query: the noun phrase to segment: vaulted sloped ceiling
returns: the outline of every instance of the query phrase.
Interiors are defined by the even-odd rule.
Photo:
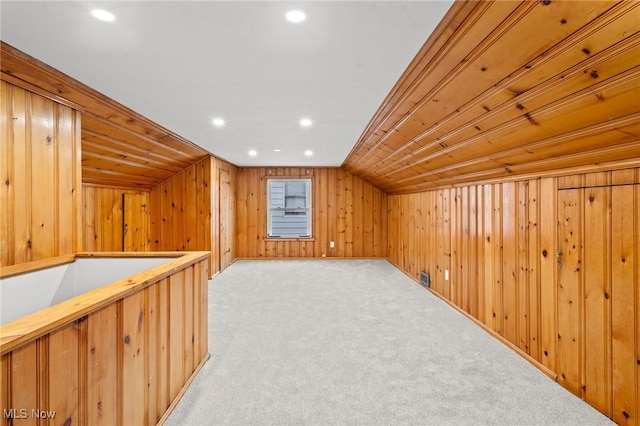
[[[404,73],[373,118],[342,166],[390,193],[403,193],[522,175],[535,175],[615,162],[617,167],[640,164],[640,2],[632,1],[489,1],[456,3]]]
[[[13,48],[5,43],[0,42],[2,79],[55,99],[82,111],[82,181],[86,184],[127,188],[151,189],[209,154],[206,150],[153,122],[145,117],[39,61]]]
[[[640,166],[640,1],[575,1],[559,0],[487,1],[457,1],[452,7],[385,99],[342,166],[389,193],[406,193],[469,183],[590,168],[595,165],[617,167]],[[83,183],[149,189],[205,156],[209,152],[109,98],[0,41],[2,79],[56,95],[82,109]]]

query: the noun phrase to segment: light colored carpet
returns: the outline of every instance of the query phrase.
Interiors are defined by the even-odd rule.
[[[263,260],[237,262],[209,283],[210,313],[209,326],[211,359],[200,372],[169,419],[166,425],[419,425],[468,424],[531,425],[535,424],[580,425],[612,424],[608,419],[555,383],[509,349],[384,260]]]

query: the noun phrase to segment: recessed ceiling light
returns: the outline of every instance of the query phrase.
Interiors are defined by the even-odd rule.
[[[248,153],[249,155],[253,157],[257,156],[257,151],[255,150],[250,150]]]
[[[305,154],[305,156],[309,157],[313,155],[313,152],[310,150],[306,150],[304,154]]]
[[[221,118],[214,118],[212,121],[213,125],[217,127],[221,127],[225,125],[225,120]]]
[[[297,10],[292,10],[287,12],[285,16],[287,20],[294,23],[298,23],[302,22],[306,19],[306,15],[304,12]]]
[[[274,149],[273,148],[273,152],[281,152],[281,149],[276,149],[278,148]]]
[[[106,22],[113,22],[115,19],[115,15],[107,11],[100,9],[95,9],[90,13],[97,19]]]
[[[312,122],[312,120],[308,118],[302,118],[299,123],[303,127],[307,127],[311,126]]]

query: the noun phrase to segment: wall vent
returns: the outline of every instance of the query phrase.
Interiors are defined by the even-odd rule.
[[[428,272],[421,271],[420,274],[420,283],[427,287],[430,287],[430,276]]]

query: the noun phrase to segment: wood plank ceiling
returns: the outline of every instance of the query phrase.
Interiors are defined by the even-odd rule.
[[[541,1],[491,1],[455,3],[382,104],[342,166],[389,193],[405,193],[515,176],[535,176],[552,170],[573,169],[614,162],[618,165],[640,165],[640,1],[568,1],[545,0]]]
[[[534,176],[550,171],[603,164],[638,166],[640,155],[640,2],[630,1],[462,1],[456,2],[389,94],[342,166],[388,193],[411,192],[515,176]],[[54,94],[62,101],[82,110],[82,156],[83,183],[128,188],[150,189],[210,153],[88,87],[0,41],[1,79]]]
[[[84,184],[126,188],[151,189],[209,154],[207,151],[109,98],[37,60],[0,41],[0,67],[2,79],[30,90],[44,95],[82,111],[82,179]]]

